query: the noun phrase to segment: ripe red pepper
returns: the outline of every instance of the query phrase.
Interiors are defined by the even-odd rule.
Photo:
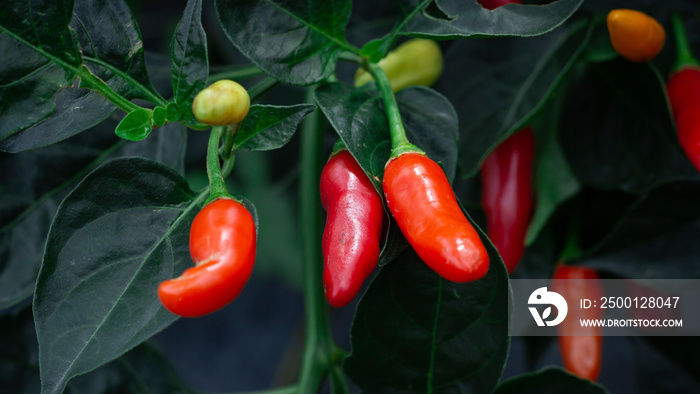
[[[161,301],[166,308],[173,313],[185,317],[197,317],[211,313],[225,306],[237,297],[251,275],[255,260],[256,238],[256,228],[252,215],[241,203],[230,198],[219,198],[208,204],[196,215],[190,230],[190,254],[196,266],[184,271],[180,277],[162,282],[158,290]]]
[[[403,234],[421,259],[432,269],[447,280],[460,283],[472,281],[482,278],[489,269],[489,256],[478,234],[461,210],[448,180],[440,166],[424,154],[411,152],[402,154],[388,162],[384,171],[383,188],[389,208]]]
[[[492,10],[504,5],[512,3],[521,4],[522,4],[521,0],[478,0],[479,4],[480,4],[485,8],[489,10]]]
[[[376,266],[379,258],[382,229],[384,213],[382,200],[367,176],[351,154],[345,149],[330,158],[323,170],[320,181],[321,200],[327,216],[322,243],[324,266],[323,282],[327,301],[332,307],[344,307],[356,296],[365,280]]]
[[[524,242],[533,207],[532,174],[534,151],[534,134],[531,127],[527,127],[514,134],[501,143],[487,158],[482,165],[481,172],[482,194],[482,203],[487,219],[487,235],[502,256],[509,273],[515,269],[525,250]]]
[[[582,378],[595,381],[599,375],[601,366],[602,354],[602,327],[581,327],[580,319],[602,319],[601,309],[596,308],[582,309],[573,300],[579,300],[583,299],[598,300],[604,295],[599,276],[596,271],[582,267],[561,265],[555,270],[552,290],[560,294],[567,300],[569,305],[567,317],[557,327],[561,354],[565,368],[572,373]]]
[[[674,15],[673,20],[677,43],[678,59],[667,83],[667,91],[678,134],[679,143],[685,154],[696,169],[700,172],[700,66],[693,57],[681,21],[678,16]]]

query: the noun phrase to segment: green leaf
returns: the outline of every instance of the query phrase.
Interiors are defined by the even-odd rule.
[[[275,0],[216,0],[216,6],[219,20],[227,36],[240,51],[268,75],[285,83],[299,85],[308,85],[322,80],[333,74],[340,51],[359,52],[345,41],[345,28],[350,17],[351,0],[310,0],[294,2]]]
[[[584,0],[563,0],[555,1],[545,5],[529,6],[510,4],[488,11],[475,1],[445,0],[436,0],[438,11],[444,14],[445,18],[439,18],[429,13],[426,9],[432,3],[423,1],[419,5],[416,0],[408,0],[408,4],[414,5],[401,33],[409,35],[441,39],[451,39],[478,36],[531,36],[540,35],[551,31],[567,20],[582,4]]]
[[[604,387],[585,379],[579,378],[559,368],[546,368],[539,371],[516,376],[505,381],[498,386],[493,394],[557,394],[565,392],[569,394],[604,394],[608,392]]]
[[[113,132],[115,124],[107,122],[85,133],[76,136],[57,144],[12,155],[0,154],[0,168],[6,169],[0,175],[0,229],[0,253],[3,257],[3,263],[0,267],[0,309],[6,309],[31,296],[41,263],[44,246],[51,222],[61,201],[85,175],[109,158],[124,156],[139,156],[151,158],[175,169],[182,174],[184,170],[184,158],[186,143],[186,132],[181,124],[170,124],[165,126],[153,137],[141,142],[128,142],[118,139]]]
[[[535,122],[533,126],[536,131],[537,151],[536,162],[534,166],[535,189],[536,201],[534,214],[530,221],[525,241],[526,245],[530,246],[535,240],[559,205],[569,200],[581,190],[581,185],[576,178],[565,158],[557,139],[563,99],[559,98],[553,102]]]
[[[445,68],[441,79],[436,86],[455,106],[461,118],[459,160],[460,167],[465,176],[471,176],[477,172],[482,161],[502,140],[526,125],[533,116],[538,113],[555,93],[577,60],[589,39],[590,32],[585,23],[579,23],[566,30],[534,38],[497,38],[486,40],[462,40],[454,43],[445,54]]]
[[[166,109],[166,118],[168,122],[174,122],[178,121],[181,117],[182,116],[182,112],[179,105],[175,103],[172,102],[167,104]]]
[[[314,105],[299,104],[292,106],[256,105],[251,106],[249,113],[242,122],[240,130],[237,132],[234,144],[234,149],[255,150],[270,150],[277,149],[285,145],[291,138],[296,131],[298,126],[306,115],[316,109]]]
[[[52,114],[36,123],[0,141],[0,150],[7,152],[15,153],[48,145],[61,141],[102,122],[112,114],[116,107],[96,92],[80,88],[65,88],[60,91],[56,98],[56,108]]]
[[[484,234],[479,232],[491,258],[489,273],[479,281],[463,284],[457,284],[444,280],[424,264],[410,248],[405,250],[398,259],[384,266],[372,282],[358,305],[351,331],[352,351],[344,366],[347,373],[362,390],[369,392],[461,392],[487,393],[492,391],[501,376],[509,350],[508,321],[509,286],[506,270],[494,247],[490,244]]]
[[[83,0],[76,2],[71,26],[77,33],[83,53],[85,64],[92,73],[98,76],[117,92],[128,99],[138,98],[160,105],[165,105],[163,98],[158,95],[149,78],[146,68],[142,39],[138,24],[124,0]]]
[[[587,266],[628,278],[700,278],[700,245],[695,241],[700,233],[700,206],[697,202],[700,195],[700,181],[679,181],[666,184],[651,191],[638,199],[623,212],[617,223],[605,237],[587,250],[575,263]],[[597,212],[597,206],[593,205],[581,215],[586,219],[582,227],[588,232],[600,232],[601,213]],[[609,203],[607,198],[602,204]]]
[[[152,129],[152,122],[150,112],[143,108],[137,108],[126,115],[117,126],[115,130],[116,135],[127,140],[138,141],[147,137],[150,133]]]
[[[201,16],[202,0],[190,0],[172,38],[171,45],[171,55],[172,59],[171,76],[174,97],[176,102],[183,108],[191,108],[196,93],[205,88],[208,72],[208,60],[206,35],[201,22]],[[190,110],[185,112],[184,117],[188,124],[195,124],[197,122]]]
[[[32,2],[10,2],[0,8],[0,58],[0,135],[0,139],[4,139],[21,130],[32,125],[49,115],[55,109],[55,99],[60,89],[70,86],[75,76],[74,72],[67,71],[63,65],[76,67],[82,63],[81,54],[68,27],[73,6],[73,1],[36,1]]]
[[[37,281],[33,307],[39,344],[43,393],[60,393],[71,378],[89,371],[119,356],[172,323],[177,318],[163,308],[156,294],[159,283],[176,275],[192,264],[188,250],[189,225],[207,197],[206,191],[196,196],[189,188],[184,178],[161,164],[143,158],[123,158],[109,162],[94,171],[63,201],[53,222],[46,245],[43,262]]]
[[[700,180],[700,175],[689,162],[679,147],[675,130],[668,109],[663,78],[647,64],[634,64],[621,58],[610,62],[591,64],[585,76],[572,87],[576,94],[569,96],[560,127],[560,141],[567,160],[576,176],[583,184],[604,190],[621,190],[629,193],[642,194],[666,182],[688,179]]]
[[[152,115],[153,119],[153,125],[157,127],[159,127],[163,126],[166,122],[167,113],[165,108],[158,106],[153,109]]]

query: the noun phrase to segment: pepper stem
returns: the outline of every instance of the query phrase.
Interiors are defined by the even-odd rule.
[[[408,141],[401,117],[397,102],[389,81],[384,71],[379,65],[365,61],[364,66],[370,73],[373,77],[383,99],[385,105],[385,109],[388,120],[392,146],[391,157],[392,159],[397,157],[404,153],[411,152],[423,153],[424,152]]]
[[[210,196],[205,205],[218,198],[225,197],[231,197],[227,190],[224,178],[221,170],[219,156],[219,146],[221,138],[226,128],[222,126],[212,127],[208,144],[207,157],[206,164],[210,187]]]
[[[677,58],[673,70],[676,72],[685,67],[700,67],[700,65],[693,55],[688,40],[682,20],[677,13],[673,13],[672,18],[673,27],[676,41]]]

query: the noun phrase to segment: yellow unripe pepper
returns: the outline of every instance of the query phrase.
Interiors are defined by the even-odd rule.
[[[440,77],[443,67],[442,53],[440,47],[436,42],[426,39],[412,39],[399,46],[377,63],[385,72],[390,82],[392,90],[396,92],[406,87],[417,85],[430,86]],[[372,76],[363,69],[359,69],[355,76],[355,86],[361,86],[373,80]]]
[[[236,82],[229,80],[219,80],[201,91],[196,96],[193,102],[192,108],[195,118],[201,122],[209,125],[220,126],[240,123],[248,113],[250,106],[250,98],[245,88]]]
[[[639,63],[646,62],[654,58],[662,49],[664,45],[666,36],[665,30],[656,19],[642,12],[628,9],[615,9],[610,12],[607,17],[607,23],[611,41],[614,48],[620,55],[630,61]]]

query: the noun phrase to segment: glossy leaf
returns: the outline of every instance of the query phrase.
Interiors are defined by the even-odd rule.
[[[384,266],[372,282],[358,305],[351,331],[352,352],[344,365],[345,371],[364,392],[491,392],[500,378],[509,349],[510,339],[507,333],[509,290],[506,270],[496,251],[481,232],[491,260],[489,271],[483,279],[472,283],[458,284],[444,280],[424,264],[409,247],[396,260]]]
[[[202,0],[189,0],[182,18],[177,26],[171,42],[171,55],[172,59],[171,74],[172,84],[175,101],[182,108],[191,108],[194,97],[200,90],[204,89],[208,74],[208,59],[206,35],[201,22],[201,16]],[[190,124],[197,123],[190,110],[184,113],[184,119]]]
[[[604,387],[585,379],[579,378],[559,368],[547,368],[542,370],[513,377],[505,381],[498,386],[493,394],[557,394],[565,392],[571,394],[604,394],[608,392]]]
[[[129,99],[140,98],[160,105],[162,100],[155,90],[148,76],[144,56],[143,44],[138,24],[124,0],[76,0],[71,27],[75,30],[80,42],[86,67],[93,73],[97,75],[117,92]]]
[[[667,107],[664,82],[655,70],[645,64],[641,65],[619,59],[611,62],[592,64],[589,72],[572,87],[578,94],[570,95],[564,111],[560,128],[560,141],[566,157],[575,175],[583,184],[605,190],[619,190],[636,194],[644,193],[666,182],[687,179],[700,180],[700,175],[692,166],[678,146],[676,133]],[[594,96],[595,100],[585,99]]]
[[[274,0],[216,0],[216,7],[220,22],[227,36],[240,51],[268,75],[285,83],[300,85],[308,85],[319,81],[331,75],[335,69],[339,53],[343,50],[356,51],[345,41],[345,28],[350,17],[351,0],[314,0],[296,1]]]
[[[306,115],[316,109],[313,105],[298,104],[300,105],[289,106],[255,105],[251,106],[249,113],[243,121],[240,129],[237,133],[234,148],[238,149],[253,150],[270,150],[277,149],[285,145],[291,138],[296,131],[298,126]]]
[[[117,126],[115,130],[116,135],[126,140],[137,141],[144,139],[148,136],[152,129],[152,122],[150,112],[143,108],[137,108],[126,115]]]
[[[71,378],[89,371],[121,355],[173,322],[177,318],[163,308],[157,296],[157,284],[182,272],[191,262],[187,248],[190,223],[207,197],[206,191],[197,195],[190,190],[184,178],[168,168],[153,161],[134,157],[113,160],[93,171],[61,204],[51,227],[37,283],[33,306],[40,351],[42,393],[60,393]]]
[[[422,2],[418,5],[419,11],[413,10],[411,16],[402,30],[402,34],[416,35],[435,38],[462,38],[476,36],[532,36],[539,35],[549,32],[563,23],[580,7],[584,0],[558,0],[545,5],[537,6],[526,6],[515,4],[510,4],[491,10],[485,9],[475,1],[443,0],[436,0],[436,5],[445,17],[439,18],[426,12],[427,2]],[[410,3],[415,4],[417,0],[411,0]]]
[[[73,5],[73,1],[10,2],[0,7],[0,54],[0,103],[0,139],[6,138],[21,130],[34,124],[49,115],[55,108],[55,98],[60,89],[70,86],[75,75],[74,71],[68,71],[61,66],[76,67],[82,62],[81,55],[68,26]]]
[[[460,167],[466,176],[475,174],[484,159],[500,142],[522,127],[544,107],[578,59],[590,36],[590,29],[586,29],[586,25],[579,23],[567,30],[540,37],[527,39],[527,46],[524,38],[497,38],[486,40],[462,40],[454,43],[445,54],[445,75],[461,76],[453,78],[442,78],[436,86],[456,107],[456,111],[460,114]]]
[[[108,118],[117,107],[95,92],[80,88],[65,88],[60,91],[56,98],[56,108],[52,114],[38,122],[0,141],[0,150],[13,153],[19,152],[56,143],[94,126]]]
[[[0,154],[0,168],[6,169],[0,175],[0,193],[4,198],[0,199],[0,255],[4,256],[0,272],[0,309],[8,308],[31,296],[41,263],[44,246],[51,222],[61,201],[85,175],[108,159],[123,156],[141,156],[156,160],[177,170],[181,175],[184,171],[184,158],[187,134],[181,124],[169,124],[153,137],[141,142],[127,142],[119,139],[114,135],[112,122],[106,122],[94,128],[90,132],[81,134],[57,144],[12,155]]]

